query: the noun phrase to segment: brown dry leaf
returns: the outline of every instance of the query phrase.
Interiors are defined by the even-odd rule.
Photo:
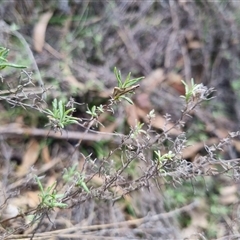
[[[127,104],[125,108],[127,119],[127,123],[128,121],[129,126],[133,127],[134,126],[138,123],[136,122],[139,122],[139,118],[137,112],[136,105],[134,105],[128,104],[128,106]]]
[[[29,191],[29,192],[24,193],[21,195],[10,199],[1,213],[2,214],[1,217],[5,219],[6,218],[10,218],[15,216],[21,212],[27,211],[27,209],[37,207],[39,203],[39,195],[38,197],[39,192],[38,191],[34,192],[33,191]]]
[[[176,73],[172,72],[171,72],[167,75],[167,79],[166,83],[177,91],[179,94],[184,95],[185,93],[185,88],[182,82],[182,76]]]
[[[220,128],[216,129],[215,130],[215,134],[220,138],[226,138],[229,134],[229,133],[226,129]]]
[[[179,5],[183,6],[187,4],[189,1],[187,0],[180,0],[178,1]]]
[[[137,94],[135,101],[136,104],[142,109],[147,109],[149,112],[152,108],[153,110],[153,107],[151,103],[149,98],[149,94],[147,93],[139,93],[141,94]]]
[[[27,203],[30,208],[36,208],[40,202],[39,195],[40,192],[38,191],[30,191],[25,193],[25,197],[27,198]]]
[[[240,141],[238,140],[233,140],[233,144],[238,152],[240,152]]]
[[[159,68],[151,72],[151,74],[149,75],[140,82],[140,88],[146,93],[152,92],[157,86],[163,82],[166,78],[165,74],[163,69]]]
[[[10,203],[14,205],[19,209],[22,211],[20,212],[26,211],[30,206],[30,208],[34,208],[38,206],[39,202],[39,195],[38,197],[39,191],[29,191],[24,193],[23,194],[23,195],[11,199]]]
[[[99,130],[100,132],[109,133],[113,133],[114,131],[117,127],[119,123],[117,122],[119,121],[115,121],[112,123],[107,125],[103,123],[105,122],[103,121],[107,120],[107,118],[111,115],[107,112],[106,112],[102,114],[101,114],[98,120],[100,121],[98,122],[100,122],[104,125],[100,125]]]
[[[97,93],[99,97],[106,98],[110,98],[110,97],[113,93],[113,89],[103,89]]]
[[[17,173],[19,177],[21,177],[28,173],[29,169],[34,165],[38,158],[39,157],[40,147],[39,143],[34,139],[32,139],[29,143],[26,151],[23,157],[23,161],[19,168],[18,167]]]
[[[103,178],[102,178],[97,175],[96,175],[91,179],[91,183],[95,185],[95,186],[99,186],[103,185],[104,181]]]
[[[191,49],[198,49],[202,48],[202,45],[200,41],[194,40],[192,42],[191,40],[188,44],[188,48]]]
[[[51,176],[47,178],[47,182],[45,186],[45,189],[47,189],[47,188],[52,186],[56,181],[56,177],[55,176]]]
[[[155,112],[155,117],[152,121],[152,126],[158,129],[166,130],[170,129],[172,129],[168,132],[173,135],[178,135],[182,133],[182,131],[178,129],[172,127],[175,126],[171,123],[168,123],[166,127],[166,119],[164,118],[160,115],[156,113]],[[149,112],[138,107],[136,107],[136,109],[138,116],[142,118],[146,124],[148,121],[148,120],[147,116]]]
[[[173,83],[178,84],[179,84],[183,85],[181,81],[182,81],[182,77],[181,75],[174,72],[169,72],[167,75],[167,81],[168,85],[175,84]]]
[[[194,227],[199,228],[197,227],[203,228],[207,228],[208,224],[209,224],[207,218],[207,212],[201,211],[198,212],[192,211],[190,215],[191,215],[192,225],[194,225]]]
[[[220,203],[224,205],[233,204],[237,202],[238,200],[237,194],[238,190],[237,186],[236,185],[232,185],[230,186],[226,186],[221,188],[220,191],[220,200],[219,198]]]
[[[202,142],[194,143],[193,145],[186,147],[183,151],[182,155],[184,159],[187,159],[192,157],[194,158],[199,151],[204,148],[204,145],[209,145],[216,144],[218,142],[218,138],[212,138],[206,141],[207,142]]]
[[[205,123],[206,127],[206,131],[208,132],[212,132],[219,138],[224,138],[228,136],[228,131],[226,129],[218,127],[220,128],[218,128],[217,129],[216,124],[213,124],[209,122],[207,122]],[[194,113],[194,114],[198,115],[195,113]]]
[[[41,152],[41,156],[44,162],[44,163],[48,163],[52,160],[51,159],[48,146],[44,146]]]
[[[1,219],[5,219],[12,218],[18,215],[19,213],[18,206],[13,203],[9,203],[5,205],[4,208],[1,208]]]
[[[47,12],[41,15],[38,22],[35,26],[33,32],[33,41],[34,49],[38,52],[42,52],[45,41],[45,36],[46,30],[48,23],[51,18],[53,14],[52,10]]]

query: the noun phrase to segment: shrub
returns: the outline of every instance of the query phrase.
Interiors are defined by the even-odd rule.
[[[233,172],[232,176],[238,178],[239,173],[238,159],[224,160],[218,157],[221,152],[239,132],[230,133],[227,137],[210,146],[205,146],[206,154],[198,157],[191,163],[182,157],[182,151],[188,147],[187,130],[182,132],[177,136],[173,136],[169,133],[173,128],[184,129],[185,122],[202,102],[211,100],[214,89],[208,88],[202,84],[195,84],[192,79],[190,86],[183,81],[185,88],[184,105],[181,111],[181,117],[168,129],[168,123],[172,123],[170,115],[166,115],[166,127],[160,134],[152,128],[152,121],[155,116],[154,109],[148,113],[148,124],[138,123],[127,134],[119,133],[112,133],[107,135],[118,145],[112,150],[106,152],[102,158],[92,157],[92,153],[88,154],[80,153],[83,159],[82,170],[75,165],[62,169],[62,178],[47,187],[43,184],[44,176],[32,174],[28,174],[28,180],[35,184],[40,190],[38,207],[31,209],[12,217],[1,220],[0,224],[5,227],[9,221],[23,217],[30,219],[22,228],[28,228],[36,223],[41,223],[45,218],[49,218],[49,214],[57,208],[64,209],[70,209],[92,199],[107,200],[115,202],[132,193],[141,190],[146,191],[156,184],[159,189],[165,184],[172,188],[181,185],[188,180],[193,180],[199,177],[213,176]],[[46,109],[45,104],[44,94],[51,90],[40,87],[37,92],[28,92],[28,85],[32,84],[31,75],[25,70],[21,70],[25,77],[23,82],[20,78],[17,88],[5,90],[4,95],[0,98],[15,107],[19,106],[30,111],[37,111],[48,117],[51,130],[63,132],[67,125],[75,124],[80,126],[84,129],[84,134],[91,132],[101,135],[101,132],[93,131],[92,127],[101,124],[99,117],[106,112],[114,113],[121,101],[127,101],[129,105],[133,103],[130,97],[139,86],[138,84],[142,78],[132,78],[130,73],[124,82],[120,72],[115,67],[114,72],[118,83],[107,103],[98,106],[86,107],[86,113],[90,118],[79,118],[73,116],[78,103],[71,99],[68,103],[61,100],[54,99],[52,103],[52,109]],[[7,67],[22,68],[25,67],[8,63],[7,58],[8,50],[2,47],[0,53],[0,69]],[[3,238],[10,236],[20,228],[14,228],[4,231]],[[69,155],[69,159],[78,151],[82,141],[82,137],[75,145],[73,152]],[[7,197],[1,207],[1,208],[9,202]],[[96,181],[96,175],[101,181]]]

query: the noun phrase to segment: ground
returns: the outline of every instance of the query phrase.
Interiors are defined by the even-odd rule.
[[[240,116],[239,97],[240,84],[239,43],[240,39],[239,24],[240,4],[235,1],[194,1],[61,1],[1,1],[0,10],[1,20],[0,34],[1,46],[10,49],[7,60],[12,63],[27,66],[26,69],[7,67],[1,71],[0,161],[0,209],[1,239],[108,239],[226,239],[235,239],[239,237],[238,195],[239,183],[238,159],[240,148],[238,133]],[[51,114],[54,98],[57,104],[56,111],[64,108],[63,112],[74,107],[69,113],[72,124],[60,125],[55,113]],[[122,87],[116,77],[119,69],[124,80],[131,71],[131,79],[144,78]],[[187,90],[182,81],[191,88],[189,102],[186,98]],[[123,96],[129,97],[134,104],[127,103]]]

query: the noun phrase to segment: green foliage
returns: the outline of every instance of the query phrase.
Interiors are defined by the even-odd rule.
[[[161,163],[164,161],[173,160],[173,159],[175,156],[175,154],[171,151],[170,151],[167,153],[162,155],[160,150],[155,151],[153,152],[155,153],[157,157],[157,161]]]
[[[13,63],[9,63],[7,59],[9,51],[10,50],[3,47],[0,47],[0,70],[1,70],[7,67],[20,68],[26,68],[26,66],[14,64]]]
[[[128,93],[133,93],[135,89],[139,87],[139,85],[133,85],[135,84],[144,78],[144,77],[135,78],[131,79],[131,74],[130,72],[124,82],[122,79],[121,73],[115,66],[114,71],[114,73],[116,78],[118,82],[118,87],[115,87],[112,95],[112,99],[115,101],[122,100],[120,99],[124,99],[127,101],[131,104],[133,104],[132,100],[129,98],[124,95]]]
[[[212,193],[207,196],[205,188],[200,185],[200,191],[196,193],[192,189],[196,187],[190,183],[186,183],[186,179],[197,179],[199,175],[203,175],[207,173],[200,168],[195,171],[193,163],[188,162],[180,156],[185,146],[181,143],[179,135],[174,139],[168,135],[167,131],[159,135],[151,127],[151,119],[155,117],[154,109],[147,115],[149,122],[144,129],[144,123],[139,122],[133,127],[128,135],[124,135],[119,144],[113,151],[109,150],[109,146],[104,141],[95,143],[95,148],[97,153],[97,158],[93,160],[91,151],[88,159],[82,150],[81,154],[85,157],[85,165],[84,172],[79,172],[76,164],[64,170],[63,179],[64,183],[64,187],[69,186],[69,190],[60,195],[56,189],[56,182],[45,189],[42,184],[39,177],[34,176],[40,190],[39,196],[41,201],[38,209],[67,208],[69,199],[81,197],[81,193],[88,197],[95,197],[101,199],[109,199],[109,193],[115,188],[120,186],[123,190],[123,195],[136,191],[147,185],[152,180],[159,179],[179,186],[166,189],[166,193],[172,200],[171,204],[176,208],[185,205],[194,198],[207,198],[210,208],[209,222],[214,226],[214,222],[213,217],[220,219],[220,216],[227,214],[227,208],[220,206],[216,194]],[[132,100],[125,95],[131,93],[140,86],[137,83],[143,78],[131,78],[130,72],[124,81],[120,72],[115,66],[114,71],[117,81],[117,87],[115,87],[112,95],[107,104],[103,105],[88,107],[86,113],[91,116],[84,122],[84,126],[87,132],[97,122],[100,114],[108,111],[114,112],[112,105],[123,99],[133,104]],[[50,122],[49,125],[55,129],[63,129],[70,124],[78,124],[83,120],[72,116],[75,109],[71,103],[69,108],[62,100],[54,99],[52,103],[52,110],[48,109],[38,111],[46,114]],[[208,94],[207,88],[201,84],[195,84],[193,78],[189,87],[184,81],[182,81],[185,87],[185,108],[179,121],[174,124],[174,128],[181,127],[181,123],[186,115],[190,114],[195,105],[205,99]],[[105,179],[100,192],[88,188],[87,183],[93,178],[94,174],[98,174]],[[4,48],[0,48],[0,70],[6,67],[11,67],[22,68],[23,66],[8,63],[6,59],[9,51]],[[200,131],[204,132],[204,126],[199,124],[193,134]],[[134,208],[129,204],[126,210],[132,215],[134,215]],[[145,168],[144,163],[141,167],[141,171],[139,171],[139,161],[142,160],[147,163]],[[155,133],[158,138],[155,142],[150,142],[151,138]],[[197,135],[197,139],[205,140],[207,136],[203,135]],[[183,219],[183,226],[187,226],[189,223],[188,219]],[[207,174],[215,174],[210,167],[209,167]],[[209,154],[209,164],[215,163]],[[164,145],[165,153],[160,151]],[[30,105],[26,105],[31,109],[36,109]],[[203,183],[199,179],[198,186]],[[189,138],[185,133],[186,139],[186,143]],[[19,85],[21,89],[25,87],[24,85]],[[96,36],[96,45],[99,40]],[[146,152],[152,153],[146,156]],[[173,146],[170,151],[169,145]],[[153,158],[149,157],[153,153]],[[218,156],[215,152],[213,156]],[[86,179],[85,174],[88,174]]]
[[[146,134],[146,131],[142,129],[144,125],[144,123],[142,123],[138,122],[133,130],[133,133],[129,136],[132,138],[137,138],[138,136],[138,135],[142,134]]]
[[[156,114],[155,116],[155,111],[156,110],[152,109],[147,116],[150,121],[151,119],[155,118]]]
[[[77,175],[77,179],[76,186],[79,187],[83,188],[85,192],[90,193],[90,192],[85,182],[85,176],[78,172],[75,174]]]
[[[39,193],[40,201],[40,206],[43,208],[47,208],[52,209],[56,207],[61,208],[66,208],[68,205],[64,203],[61,202],[61,200],[64,196],[64,194],[57,194],[56,189],[55,191],[56,183],[55,181],[50,187],[48,187],[45,191],[40,180],[40,177],[36,176],[35,175],[35,179],[37,183],[40,190],[40,195]]]
[[[103,113],[104,111],[103,106],[101,105],[97,107],[94,105],[90,110],[88,106],[87,109],[89,109],[85,112],[90,115],[91,115],[92,118],[97,118],[99,113]]]
[[[72,181],[73,181],[74,175],[76,174],[77,170],[77,164],[72,165],[74,166],[67,168],[69,169],[64,168],[64,172],[63,177],[64,182],[68,183]]]
[[[54,100],[52,103],[53,108],[52,111],[48,109],[46,110],[48,114],[48,117],[50,121],[50,125],[55,129],[64,129],[65,126],[76,123],[77,124],[79,119],[75,117],[71,116],[71,115],[75,110],[75,108],[72,108],[66,109],[65,105],[61,99],[58,103],[57,99],[54,99]]]
[[[100,140],[102,141],[98,141],[94,143],[93,144],[94,152],[96,152],[96,154],[99,159],[103,159],[108,151],[109,147],[108,149],[109,145],[108,147],[108,141]]]
[[[166,170],[162,167],[165,166],[168,162],[169,161],[173,161],[175,156],[175,154],[171,151],[169,151],[169,152],[162,155],[160,150],[155,150],[154,152],[156,156],[156,160],[155,160],[158,166],[158,169],[161,174],[166,174]]]
[[[67,169],[64,169],[64,171],[63,180],[68,183],[74,181],[76,186],[79,187],[83,188],[84,191],[88,193],[90,192],[85,182],[85,178],[83,174],[79,173],[77,169],[77,164],[75,164],[75,165]]]
[[[188,103],[193,96],[194,96],[196,91],[199,87],[199,84],[195,84],[194,81],[193,77],[191,80],[191,86],[188,86],[186,82],[182,80],[183,85],[184,83],[185,89],[185,96],[181,96],[184,98],[185,98],[186,102]]]

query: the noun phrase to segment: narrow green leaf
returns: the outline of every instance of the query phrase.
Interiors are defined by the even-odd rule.
[[[57,99],[55,98],[52,103],[53,108],[54,109],[52,110],[57,109]]]
[[[6,59],[0,56],[0,63],[4,62],[4,63],[8,62]]]
[[[53,117],[54,114],[51,110],[47,109],[45,110],[50,114],[48,115],[52,115]]]
[[[136,78],[128,81],[124,86],[125,87],[129,87],[133,85],[143,79],[145,77],[138,77],[140,78]]]
[[[26,68],[26,66],[20,65],[9,63],[5,62],[7,63],[0,63],[0,68],[10,67],[17,68],[22,68],[20,69],[25,68]]]
[[[132,105],[133,105],[133,103],[131,99],[123,95],[124,96],[119,97],[122,98]]]
[[[127,76],[125,81],[122,86],[124,88],[125,86],[126,88],[129,81],[130,81],[131,73],[130,71],[129,74]]]
[[[96,112],[96,108],[95,104],[92,108],[92,112],[95,113]]]
[[[44,192],[43,187],[38,177],[38,176],[35,175],[35,180],[36,180],[41,192],[43,193]]]
[[[118,70],[117,70],[116,66],[114,69],[114,73],[117,79],[118,83],[118,87],[121,88],[122,88],[123,82],[122,84],[121,76],[121,72]]]
[[[10,50],[3,47],[1,47],[0,50],[0,56],[6,59]]]
[[[75,108],[71,108],[65,111],[65,115],[69,115],[67,114],[71,113],[75,111]]]
[[[64,119],[66,114],[65,113],[65,106],[63,102],[62,101],[61,99],[59,102],[59,116],[61,123]]]
[[[64,208],[68,207],[68,205],[64,203],[58,203],[58,202],[54,204],[55,206],[54,207]]]

